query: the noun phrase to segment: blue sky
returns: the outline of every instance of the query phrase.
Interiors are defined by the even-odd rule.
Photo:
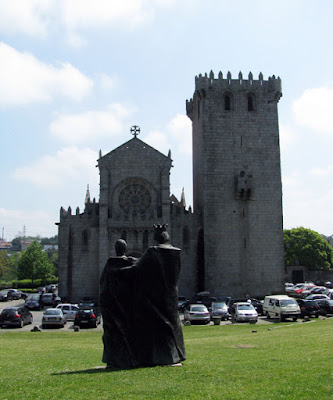
[[[26,235],[52,236],[56,234],[60,207],[83,208],[86,189],[89,184],[92,197],[99,198],[98,171],[95,167],[99,149],[104,155],[130,138],[130,126],[140,125],[141,139],[166,154],[171,150],[174,166],[171,171],[171,190],[179,199],[183,186],[188,206],[192,203],[191,146],[191,124],[185,113],[185,101],[193,96],[195,75],[222,71],[224,76],[229,70],[235,79],[241,70],[245,79],[251,70],[256,79],[261,71],[266,79],[273,74],[282,78],[283,96],[279,103],[284,220],[284,229],[303,226],[329,236],[333,234],[333,160],[332,156],[333,134],[333,75],[332,28],[333,2],[255,0],[251,1],[197,0],[94,0],[0,0],[0,87],[1,177],[0,226],[5,239],[10,240],[25,230]]]

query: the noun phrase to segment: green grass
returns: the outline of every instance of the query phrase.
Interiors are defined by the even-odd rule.
[[[184,326],[184,333],[187,358],[182,367],[161,367],[116,371],[94,368],[101,365],[102,347],[102,332],[83,330],[79,332],[1,332],[0,337],[0,399],[7,399],[141,399],[195,399],[270,400],[283,399],[292,400],[319,399],[324,400],[333,399],[333,375],[332,361],[333,339],[333,317],[301,324],[285,323],[268,325]]]

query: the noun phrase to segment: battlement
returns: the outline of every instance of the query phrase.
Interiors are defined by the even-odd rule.
[[[243,75],[240,71],[237,79],[233,79],[230,70],[227,74],[225,79],[221,71],[220,71],[217,79],[215,79],[213,71],[210,70],[209,77],[207,73],[204,76],[200,74],[195,77],[195,89],[198,90],[203,89],[207,89],[210,87],[216,86],[224,89],[235,90],[239,89],[240,85],[244,88],[251,90],[258,89],[262,87],[267,88],[269,92],[281,92],[281,78],[274,75],[265,81],[261,72],[258,77],[258,80],[254,80],[252,72],[248,73],[248,79],[243,79]]]

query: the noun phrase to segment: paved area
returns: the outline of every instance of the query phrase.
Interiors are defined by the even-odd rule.
[[[10,327],[5,327],[0,330],[0,333],[10,331],[30,331],[34,326],[38,326],[41,329],[42,316],[45,309],[40,311],[31,310],[33,317],[33,321],[32,325],[26,325],[22,328]],[[0,302],[0,313],[3,308],[14,306],[19,306],[24,305],[24,301],[20,300],[15,300],[11,301],[5,302]],[[64,331],[70,331],[74,330],[73,321],[68,321],[64,328],[48,328],[42,330],[49,331],[59,330]],[[260,316],[258,320],[258,325],[267,324],[277,324],[280,322],[277,320],[267,320],[266,317]],[[103,327],[102,323],[96,327],[98,328],[82,328],[85,329],[91,329],[99,331],[103,331]],[[232,325],[231,320],[227,321],[221,321],[221,325]],[[301,318],[295,322],[290,322],[293,324],[302,323]],[[181,313],[180,318],[183,323],[183,316]],[[213,325],[212,321],[209,325]],[[241,323],[242,325],[247,324],[245,323]],[[203,327],[207,325],[201,325]]]

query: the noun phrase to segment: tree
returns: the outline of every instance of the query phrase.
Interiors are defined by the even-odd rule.
[[[35,240],[27,249],[20,254],[18,261],[18,279],[31,279],[33,283],[34,279],[46,279],[53,274],[53,267],[48,258],[47,254],[42,250],[42,246]]]
[[[285,266],[302,265],[307,267],[312,270],[321,270],[325,269],[328,270],[333,268],[333,247],[318,233],[309,229],[301,227],[298,228],[294,228],[290,230],[284,230]]]
[[[4,278],[8,272],[9,270],[9,261],[7,253],[7,251],[3,250],[1,250],[0,253],[0,278]]]

